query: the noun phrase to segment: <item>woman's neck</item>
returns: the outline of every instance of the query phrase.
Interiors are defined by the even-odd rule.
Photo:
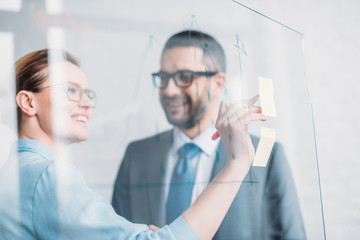
[[[19,139],[30,139],[37,140],[41,142],[51,149],[56,155],[59,155],[65,149],[68,144],[67,142],[56,139],[55,138],[54,136],[48,134],[39,127],[27,127],[25,123],[24,125],[21,126],[19,134]]]

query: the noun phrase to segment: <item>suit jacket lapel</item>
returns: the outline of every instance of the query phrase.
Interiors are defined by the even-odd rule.
[[[166,212],[165,192],[164,194],[165,186],[165,177],[167,164],[168,154],[172,144],[173,140],[173,131],[171,130],[159,135],[154,137],[155,143],[151,144],[154,150],[154,151],[149,151],[150,155],[144,156],[150,160],[147,161],[148,165],[149,173],[147,176],[146,182],[150,184],[147,189],[149,200],[150,218],[153,223],[154,224],[160,227],[165,225],[166,217]]]
[[[222,142],[221,140],[217,149],[218,153],[218,157],[215,161],[212,174],[211,176],[211,180],[223,169],[226,164],[227,160],[227,155],[225,147]],[[253,179],[253,168],[251,167],[248,174],[245,177],[244,181],[249,182],[250,182],[257,181]],[[252,142],[256,150],[259,140],[259,138],[255,137],[251,135]]]

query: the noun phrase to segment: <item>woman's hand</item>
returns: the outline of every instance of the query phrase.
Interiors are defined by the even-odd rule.
[[[151,231],[155,232],[159,230],[160,228],[154,225],[148,225],[150,231]]]
[[[248,126],[251,122],[259,120],[264,121],[268,118],[261,114],[261,107],[253,106],[253,104],[257,99],[256,97],[251,100],[245,102],[248,104],[244,104],[244,101],[236,102],[222,101],[219,112],[217,120],[215,126],[224,144],[228,154],[228,161],[232,160],[247,159],[249,164],[253,161],[255,154],[255,150],[251,141],[250,136],[248,132]],[[217,136],[214,134],[213,139]]]

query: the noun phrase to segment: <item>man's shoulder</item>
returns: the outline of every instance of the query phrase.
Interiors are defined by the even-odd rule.
[[[173,138],[173,129],[144,138],[133,141],[128,144],[127,151],[132,150],[132,151],[137,150],[141,151],[141,149],[143,150],[147,150],[152,149],[158,147],[170,146]]]
[[[134,141],[128,144],[124,157],[122,165],[126,165],[128,164],[140,166],[145,162],[147,162],[155,158],[158,159],[162,159],[168,152],[171,147],[172,141],[172,129],[158,134]]]

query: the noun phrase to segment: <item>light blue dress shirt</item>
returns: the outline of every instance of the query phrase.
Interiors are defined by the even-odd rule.
[[[9,159],[0,170],[0,239],[125,239],[150,239],[154,240],[161,239],[199,239],[193,230],[181,216],[169,225],[165,226],[156,232],[149,231],[147,225],[141,224],[133,224],[115,213],[111,205],[102,197],[94,192],[88,187],[79,171],[71,164],[63,161],[57,160],[54,154],[49,148],[39,141],[27,139],[21,139],[14,144]]]

